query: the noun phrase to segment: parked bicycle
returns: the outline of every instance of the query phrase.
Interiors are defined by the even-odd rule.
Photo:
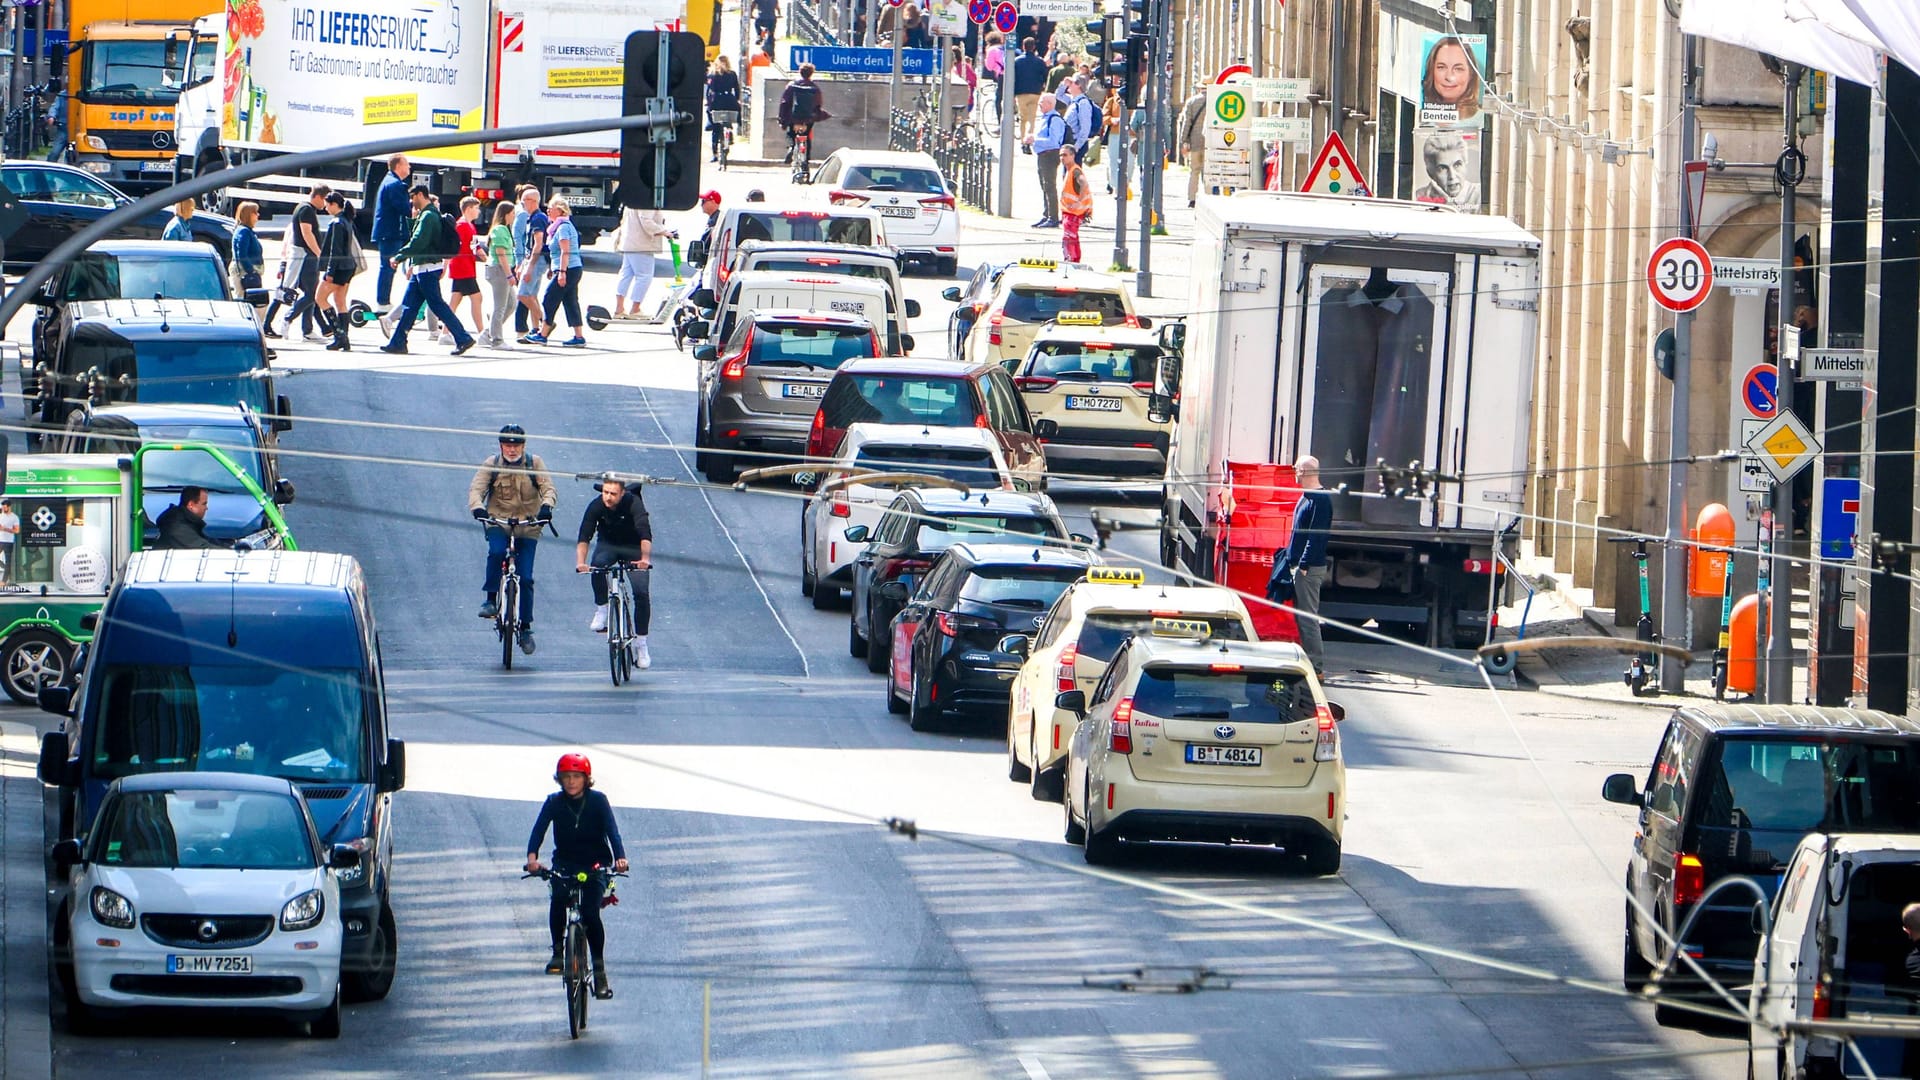
[[[559,873],[544,867],[535,871],[523,873],[522,878],[538,878],[548,883],[550,888],[566,890],[567,896],[566,918],[562,941],[562,978],[566,993],[569,1035],[576,1040],[587,1028],[589,1000],[592,996],[589,948],[580,913],[583,885],[596,881],[602,886],[602,908],[618,903],[614,888],[614,879],[628,875],[599,868],[571,873]]]
[[[543,525],[557,536],[557,531],[550,520],[487,517],[478,520],[484,528],[498,528],[505,531],[507,544],[504,552],[498,610],[493,618],[500,644],[503,667],[511,669],[516,642],[530,655],[534,650],[531,635],[521,635],[518,620],[520,596],[522,584],[517,567],[517,550],[519,539],[514,532],[515,527],[530,525]]]
[[[630,681],[635,662],[636,620],[631,574],[650,574],[650,570],[634,562],[618,561],[590,567],[586,572],[608,574],[607,633],[611,679],[616,687]]]

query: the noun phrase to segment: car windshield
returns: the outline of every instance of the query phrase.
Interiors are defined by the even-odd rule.
[[[806,324],[761,323],[754,327],[749,350],[749,363],[755,365],[781,365],[833,369],[848,360],[876,356],[875,341],[872,331],[864,327]]]
[[[344,668],[286,669],[264,665],[115,665],[104,671],[88,721],[96,730],[91,751],[93,774],[107,778],[150,772],[219,770],[344,783],[366,783],[364,697],[360,672]]]
[[[1010,291],[1004,306],[1004,318],[1035,324],[1044,323],[1066,313],[1098,312],[1102,318],[1102,325],[1116,325],[1125,322],[1128,316],[1123,295],[1115,291],[1085,290],[1069,287],[1033,286],[1016,286]]]
[[[1783,862],[1800,838],[1811,831],[1851,831],[1920,832],[1920,742],[1820,741],[1816,739],[1738,737],[1725,740],[1718,765],[1710,775],[1703,809],[1696,816],[1702,828],[1745,829],[1771,836],[1755,836],[1750,843],[1754,849],[1766,849]]]
[[[149,255],[119,255],[90,252],[80,255],[67,277],[62,299],[68,302],[130,298],[150,298],[222,300],[228,297],[219,262],[213,258]]]
[[[998,514],[969,514],[923,521],[917,528],[916,541],[919,550],[927,553],[942,551],[954,543],[975,540],[990,542],[1015,543],[1030,539],[1060,538],[1064,535],[1051,518],[1032,515]]]
[[[1026,564],[976,565],[961,586],[959,597],[964,600],[1043,610],[1051,606],[1068,587],[1084,575],[1085,567],[1065,565]]]
[[[838,379],[823,404],[827,426],[844,428],[858,422],[923,424],[944,427],[973,427],[980,415],[968,382],[963,378],[909,375],[877,374]]]
[[[1149,629],[1154,616],[1150,614],[1113,614],[1095,613],[1086,617],[1077,640],[1077,655],[1101,662],[1109,661],[1122,643],[1134,634]],[[1212,628],[1212,638],[1216,640],[1246,640],[1243,625],[1237,617],[1223,615],[1202,615],[1181,613],[1180,619],[1205,620]]]
[[[313,869],[317,864],[317,853],[301,807],[291,795],[267,792],[199,789],[175,791],[123,793],[104,809],[93,841],[94,858],[101,864],[128,868],[286,870]]]
[[[975,488],[1000,486],[1000,477],[991,453],[985,449],[955,447],[950,448],[904,445],[867,444],[860,449],[853,464],[864,471],[910,472],[937,476]]]
[[[1092,381],[1148,382],[1152,379],[1160,349],[1151,346],[1135,347],[1076,342],[1046,342],[1037,346],[1028,374],[1065,380]]]
[[[945,194],[945,188],[939,173],[930,169],[911,167],[855,166],[847,170],[839,185],[843,190],[868,190],[922,194]]]
[[[78,170],[54,167],[18,167],[0,170],[0,178],[14,195],[23,200],[111,209],[127,201],[113,189],[89,175]]]
[[[95,40],[86,45],[84,100],[89,103],[165,104],[177,101],[181,74],[179,60],[168,55],[175,51],[166,41],[156,38],[144,40]]]
[[[1142,673],[1133,692],[1134,710],[1165,719],[1189,718],[1247,723],[1295,723],[1317,719],[1317,704],[1309,681],[1301,674],[1270,672],[1228,672],[1149,666]]]
[[[143,488],[150,491],[175,490],[191,485],[218,492],[241,493],[245,490],[237,479],[210,455],[199,449],[169,450],[151,449],[143,457]],[[248,431],[230,426],[180,426],[142,429],[142,436],[147,443],[200,442],[219,447],[258,485],[265,486],[260,457]]]
[[[738,220],[736,242],[743,243],[756,240],[778,242],[804,241],[846,244],[863,247],[874,246],[875,239],[871,222],[863,218],[835,216],[823,211],[792,211],[783,213],[773,212],[743,212]]]
[[[83,326],[73,341],[67,371],[84,372],[93,367],[108,376],[106,391],[109,399],[157,403],[247,405],[262,414],[268,411],[267,383],[253,375],[265,367],[261,344],[242,340],[203,341],[147,338],[136,344],[101,326]]]

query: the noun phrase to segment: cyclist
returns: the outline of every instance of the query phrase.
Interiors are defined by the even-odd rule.
[[[568,874],[605,867],[610,862],[615,872],[626,873],[629,867],[615,814],[607,797],[593,788],[591,762],[584,754],[569,751],[558,759],[554,778],[562,790],[546,797],[529,838],[526,869],[530,874],[542,868],[538,852],[550,825],[554,836],[552,862],[555,873]],[[614,997],[604,960],[605,932],[601,916],[604,889],[598,878],[591,878],[581,884],[580,921],[586,934],[591,956],[594,997],[604,1000]],[[566,890],[555,883],[550,899],[549,924],[552,949],[545,971],[552,976],[563,970],[562,939],[566,921]]]
[[[499,454],[488,457],[473,477],[467,497],[474,519],[519,519],[531,522],[514,528],[517,573],[521,576],[517,642],[524,653],[533,654],[535,646],[531,624],[533,607],[534,561],[541,524],[551,520],[558,495],[540,457],[526,454],[524,428],[510,423],[499,431]],[[498,526],[488,526],[486,532],[489,547],[483,588],[486,598],[478,613],[483,620],[498,617],[498,592],[502,575],[501,564],[507,548],[507,532]]]
[[[798,70],[799,78],[783,91],[778,108],[779,122],[786,131],[796,153],[799,134],[803,132],[810,137],[814,124],[820,121],[831,119],[831,115],[823,108],[820,87],[813,82],[814,66],[810,63],[803,63]]]
[[[650,569],[652,538],[649,515],[638,492],[629,490],[619,478],[609,475],[601,477],[599,497],[588,505],[577,532],[576,567],[581,571],[613,562],[636,563],[642,571]],[[644,671],[651,666],[647,637],[650,619],[649,574],[629,573],[629,583],[632,589],[635,665]],[[590,577],[596,607],[589,628],[596,633],[607,632],[609,584],[606,573],[595,571]],[[593,543],[591,562],[589,556],[589,542]]]

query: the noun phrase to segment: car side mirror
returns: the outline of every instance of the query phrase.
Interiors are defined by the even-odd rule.
[[[333,870],[348,870],[359,866],[361,861],[361,852],[349,844],[334,844],[330,849],[328,865]]]
[[[959,287],[948,287],[942,291],[941,296],[945,301],[957,303],[963,298]]]
[[[1059,429],[1057,421],[1045,418],[1034,421],[1034,433],[1037,438],[1043,441],[1057,437]]]
[[[695,290],[688,297],[689,301],[700,308],[712,308],[716,306],[716,295],[712,289],[703,287]],[[693,248],[698,251],[704,252],[704,247],[696,243]],[[694,259],[700,260],[697,254]]]
[[[295,486],[290,479],[280,478],[274,481],[272,496],[274,503],[283,506],[293,503],[295,499]]]
[[[997,644],[997,651],[1018,657],[1024,660],[1029,656],[1030,646],[1030,640],[1027,635],[1019,634],[1014,634],[1002,638]]]
[[[683,325],[682,329],[685,336],[691,339],[697,339],[704,340],[710,336],[712,328],[710,321],[699,319],[689,321]]]
[[[92,611],[81,616],[79,623],[82,630],[93,633],[98,631],[99,621],[99,611]]]
[[[1160,337],[1163,348],[1176,352],[1184,352],[1187,326],[1184,322],[1173,322],[1160,327]]]
[[[271,295],[270,290],[263,288],[244,289],[241,299],[245,303],[256,308],[267,307],[271,301]]]
[[[851,525],[843,530],[843,537],[851,543],[865,543],[869,538],[871,530],[869,526],[863,524]]]
[[[1095,538],[1079,533],[1070,533],[1069,539],[1079,544],[1086,545],[1094,545],[1096,542]]]
[[[53,731],[42,736],[39,758],[36,771],[38,779],[44,784],[50,786],[61,786],[67,778],[70,756],[70,746],[67,734],[62,731]]]
[[[916,346],[915,338],[912,335],[903,333],[899,336],[900,350],[903,355],[912,353]]]
[[[717,360],[718,352],[717,347],[710,345],[698,345],[693,351],[694,356],[698,361],[709,362]]]
[[[83,853],[79,840],[72,838],[67,838],[59,841],[52,845],[49,854],[51,861],[58,870],[67,871],[83,862]]]
[[[381,769],[378,788],[382,792],[394,792],[404,788],[406,777],[406,756],[404,740],[390,739],[387,742],[387,759]]]
[[[1602,796],[1605,801],[1627,805],[1640,806],[1644,800],[1638,791],[1633,777],[1627,774],[1612,774],[1603,781]]]
[[[59,685],[43,685],[38,689],[37,702],[42,711],[57,715],[64,716],[70,714],[73,692],[71,687]]]
[[[1078,690],[1072,690],[1059,693],[1055,699],[1055,709],[1071,712],[1078,716],[1084,715],[1086,710],[1086,699],[1084,691]]]
[[[909,298],[905,300],[903,305],[905,314],[907,318],[915,318],[920,316],[922,312],[921,304],[915,299]]]
[[[1153,321],[1150,316],[1142,315],[1135,315],[1135,321],[1139,329],[1150,329],[1153,325]]]
[[[689,244],[687,250],[687,260],[692,263],[705,263],[707,255],[707,247],[704,241],[695,240]],[[697,297],[701,291],[711,296],[711,290],[702,290],[693,294]]]
[[[275,399],[272,427],[277,432],[290,430],[293,425],[290,399],[285,395],[277,395]]]
[[[876,595],[883,599],[898,603],[907,603],[910,598],[906,585],[898,580],[885,582],[879,585],[876,590]]]
[[[1346,717],[1346,711],[1340,703],[1336,702],[1328,702],[1328,706],[1329,712],[1333,719],[1337,723],[1342,722]]]
[[[1764,901],[1755,901],[1750,912],[1750,931],[1757,936],[1765,936],[1768,931],[1768,904]]]

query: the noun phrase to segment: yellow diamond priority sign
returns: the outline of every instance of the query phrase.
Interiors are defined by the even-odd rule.
[[[1775,483],[1785,483],[1809,464],[1821,450],[1821,444],[1809,429],[1790,411],[1783,411],[1746,441],[1746,448],[1770,474]]]

